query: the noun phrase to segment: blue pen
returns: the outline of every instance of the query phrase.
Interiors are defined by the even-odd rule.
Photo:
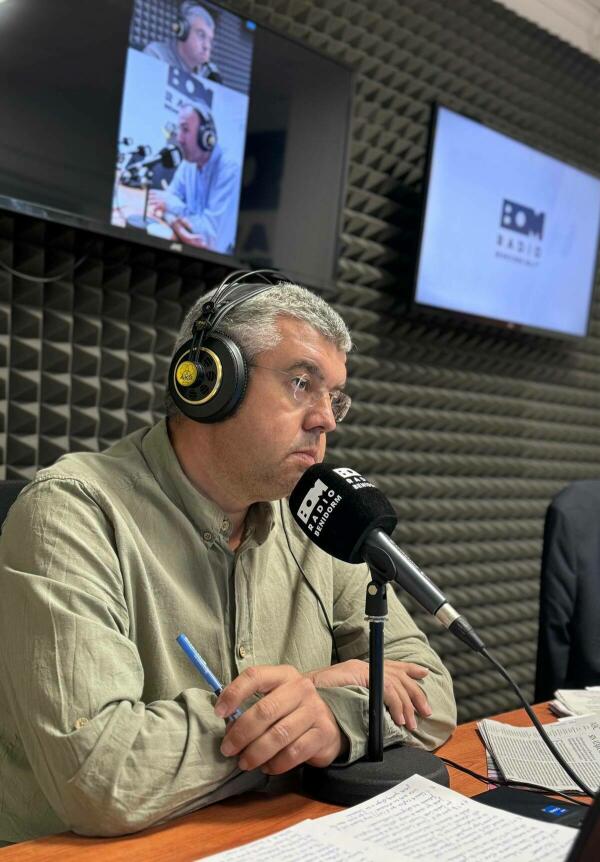
[[[223,689],[223,685],[214,674],[185,634],[181,634],[177,637],[177,641],[191,662],[214,692],[219,695]],[[242,715],[242,711],[238,708],[228,719],[233,720],[238,718]]]

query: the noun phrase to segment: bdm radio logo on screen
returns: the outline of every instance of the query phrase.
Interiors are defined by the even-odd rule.
[[[535,267],[540,261],[542,253],[542,246],[545,218],[545,212],[537,212],[531,207],[503,198],[497,242],[496,255],[515,262]]]

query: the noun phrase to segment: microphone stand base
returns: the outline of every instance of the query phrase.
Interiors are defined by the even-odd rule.
[[[449,775],[445,764],[431,752],[405,745],[398,745],[385,749],[383,761],[374,762],[362,759],[349,765],[331,765],[325,768],[320,768],[304,765],[301,783],[303,793],[319,801],[344,806],[357,804],[389,789],[410,776],[418,774],[444,786],[449,787]]]

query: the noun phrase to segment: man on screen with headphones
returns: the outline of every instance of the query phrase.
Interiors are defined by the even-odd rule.
[[[217,142],[217,131],[209,105],[197,102],[183,105],[180,110],[178,119],[177,144],[183,157],[167,189],[163,191],[151,190],[149,194],[149,202],[153,212],[168,223],[180,241],[199,248],[204,248],[223,253],[232,253],[235,239],[239,196],[239,169],[225,154]]]
[[[211,61],[211,54],[215,33],[215,23],[211,14],[200,4],[193,2],[182,2],[177,19],[173,25],[173,37],[165,42],[153,41],[144,47],[144,53],[168,63],[186,73],[211,80],[220,83],[224,82],[215,63]]]
[[[306,469],[323,458],[326,438],[346,416],[351,404],[345,389],[350,333],[338,313],[312,291],[256,273],[229,276],[212,294],[197,301],[184,320],[168,375],[167,418],[131,434],[102,452],[70,453],[40,472],[15,502],[4,524],[0,548],[0,701],[0,788],[0,841],[13,842],[67,829],[88,835],[116,835],[138,831],[244,790],[266,788],[271,778],[304,763],[318,767],[354,761],[366,752],[368,720],[368,627],[363,615],[368,569],[336,560],[305,539],[284,502]],[[442,743],[455,727],[456,711],[449,673],[391,589],[385,633],[385,744],[402,741],[431,750]],[[187,660],[175,639],[185,633],[225,687],[218,698]]]

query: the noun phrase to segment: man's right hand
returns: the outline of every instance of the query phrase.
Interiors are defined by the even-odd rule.
[[[223,689],[216,703],[215,712],[220,717],[228,717],[249,697],[261,693],[263,697],[247,709],[241,717],[228,725],[220,751],[226,756],[239,756],[239,768],[246,770],[261,768],[266,774],[281,774],[304,762],[320,767],[327,766],[344,751],[347,741],[329,707],[319,695],[311,681],[292,667],[284,665],[270,666],[251,666]]]
[[[166,208],[165,192],[154,189],[150,189],[148,198],[149,204],[152,213],[158,217],[162,217],[163,214]]]

